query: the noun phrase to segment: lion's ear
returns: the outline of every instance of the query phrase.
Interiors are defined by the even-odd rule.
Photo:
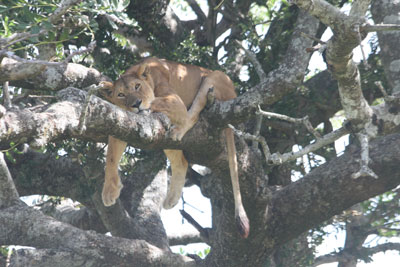
[[[114,88],[114,86],[112,82],[104,81],[103,80],[100,84],[101,88],[99,90],[100,94],[106,98],[107,99],[111,99]]]
[[[144,63],[140,65],[137,74],[138,77],[143,79],[147,79],[149,72],[150,71],[148,66],[147,63]]]

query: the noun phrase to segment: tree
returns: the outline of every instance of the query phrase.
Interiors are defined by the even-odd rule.
[[[3,105],[0,109],[0,145],[4,155],[0,159],[0,244],[29,246],[37,249],[20,249],[8,254],[6,246],[0,252],[7,255],[10,266],[309,266],[329,262],[339,262],[339,266],[355,266],[358,260],[369,260],[371,255],[380,251],[399,250],[399,243],[388,243],[370,248],[363,246],[368,235],[398,236],[399,174],[399,76],[399,26],[396,18],[400,5],[396,2],[357,0],[350,3],[346,1],[296,0],[292,3],[237,0],[207,1],[207,12],[196,0],[174,1],[183,11],[193,13],[193,20],[182,20],[167,1],[2,0],[0,7],[3,28],[0,32],[0,79],[2,83]],[[99,81],[114,80],[129,66],[148,55],[224,70],[235,82],[239,97],[231,101],[210,103],[193,129],[188,132],[180,143],[169,138],[170,122],[163,114],[136,114],[124,111],[96,96]],[[205,259],[173,254],[168,245],[186,241],[168,239],[159,217],[167,186],[167,163],[160,150],[166,148],[182,149],[190,162],[207,166],[212,172],[203,176],[190,169],[187,182],[199,186],[212,203],[212,229],[198,226],[199,238],[212,247]],[[250,220],[250,237],[241,239],[235,227],[231,186],[221,130],[231,124],[236,130],[241,189],[245,208]],[[119,202],[106,208],[101,201],[105,143],[109,134],[131,144],[121,164],[121,171],[124,187]],[[324,234],[323,226],[332,222],[346,229],[346,244],[339,252],[317,257],[314,250]],[[378,32],[378,40],[371,40],[371,53],[362,66],[353,62],[353,51],[370,32]],[[313,51],[321,51],[328,70],[309,74],[307,68]],[[19,198],[35,194],[52,196],[39,209],[27,206]],[[332,142],[350,133],[350,144],[341,156],[336,155]],[[60,209],[57,204],[66,197],[80,203],[79,208]],[[347,122],[335,130],[331,119],[341,111]],[[328,26],[334,35],[326,43],[319,40]],[[344,5],[350,7],[347,13],[338,9]],[[374,23],[365,18],[371,13]],[[182,214],[195,224],[187,213]],[[242,78],[246,69],[249,77]],[[292,182],[295,173],[299,179]]]

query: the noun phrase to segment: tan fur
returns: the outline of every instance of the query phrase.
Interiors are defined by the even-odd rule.
[[[181,140],[187,131],[191,129],[198,119],[200,113],[206,104],[208,92],[210,88],[214,89],[215,98],[219,100],[228,100],[237,97],[232,82],[223,72],[210,70],[196,66],[183,64],[155,58],[149,58],[130,68],[113,84],[108,82],[103,83],[103,95],[111,102],[124,109],[136,112],[148,109],[154,112],[161,112],[167,115],[173,124],[172,136],[173,140]],[[110,136],[106,162],[105,179],[102,196],[105,205],[110,206],[114,204],[119,195],[122,186],[118,174],[118,163],[126,146],[126,143]],[[235,215],[240,234],[246,238],[249,233],[249,221],[242,205],[238,177],[238,170],[233,132],[229,129],[224,129],[227,140],[228,156],[235,203]],[[164,202],[164,208],[169,209],[176,205],[180,197],[185,181],[188,164],[181,150],[163,150],[171,163],[172,175],[167,197]]]

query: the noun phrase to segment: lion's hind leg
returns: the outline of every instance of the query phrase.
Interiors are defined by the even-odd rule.
[[[182,192],[183,187],[185,183],[186,175],[188,167],[188,163],[183,154],[183,150],[163,150],[169,160],[171,165],[172,174],[168,188],[168,192],[165,201],[164,199],[163,207],[166,209],[170,209],[174,207],[178,202]]]

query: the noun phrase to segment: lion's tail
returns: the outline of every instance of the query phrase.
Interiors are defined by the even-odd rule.
[[[241,196],[238,175],[238,166],[236,153],[236,149],[234,139],[234,134],[232,129],[226,127],[225,131],[227,146],[228,157],[229,163],[230,173],[233,191],[234,196],[235,208],[235,216],[236,224],[240,234],[243,238],[247,238],[249,234],[249,221],[246,213],[243,206]]]

